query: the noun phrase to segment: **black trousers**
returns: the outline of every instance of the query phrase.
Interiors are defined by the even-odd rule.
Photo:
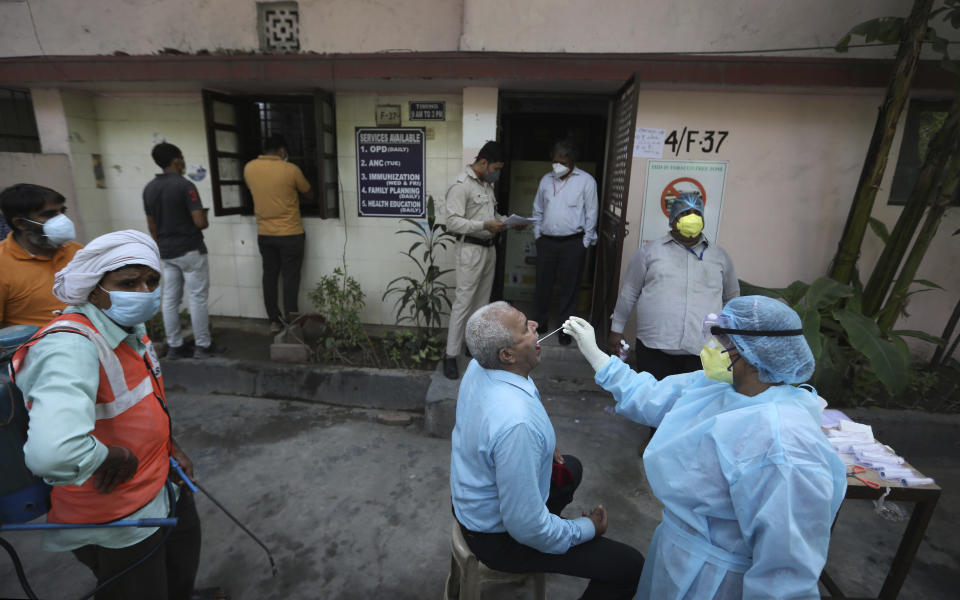
[[[298,298],[305,245],[305,234],[284,236],[258,236],[258,245],[263,264],[262,284],[265,308],[270,322],[280,321],[282,315],[285,319],[289,314],[298,312]],[[283,293],[284,315],[280,313],[278,302],[278,285],[281,272],[283,279]]]
[[[591,579],[582,596],[581,600],[629,600],[634,597],[644,562],[643,555],[632,547],[602,536],[572,547],[565,553],[561,555],[543,553],[518,542],[507,533],[479,533],[466,530],[461,526],[461,530],[468,545],[481,562],[493,569],[506,572],[534,572],[557,573]],[[563,508],[572,501],[574,492],[582,479],[582,465],[576,457],[564,455],[565,463],[573,474],[573,481],[562,487],[551,486],[547,506],[551,513],[559,515]]]
[[[637,371],[645,371],[653,375],[657,380],[661,380],[667,376],[701,370],[702,364],[699,356],[689,355],[674,355],[666,353],[660,350],[647,347],[637,338],[635,346]]]
[[[190,600],[198,567],[201,545],[201,528],[192,493],[183,486],[175,509],[179,522],[164,543],[147,561],[122,576],[97,593],[96,600]],[[116,549],[93,545],[84,546],[73,550],[74,555],[95,573],[98,585],[135,562],[150,552],[164,538],[165,530],[161,529],[144,540],[132,546]]]
[[[535,313],[534,319],[544,328],[548,327],[549,307],[557,274],[560,273],[560,289],[558,296],[561,323],[576,313],[577,299],[585,261],[586,250],[583,245],[583,235],[562,240],[553,239],[543,236],[536,240],[537,255],[536,264]]]

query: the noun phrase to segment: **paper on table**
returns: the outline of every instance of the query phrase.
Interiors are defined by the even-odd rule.
[[[511,214],[503,223],[508,227],[520,226],[529,225],[535,223],[536,219],[532,218],[522,217],[515,214]]]
[[[824,409],[822,412],[822,427],[827,428],[835,428],[839,426],[840,421],[847,420],[852,420],[841,411],[836,409]]]

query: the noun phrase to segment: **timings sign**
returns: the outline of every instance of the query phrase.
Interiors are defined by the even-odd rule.
[[[356,128],[358,209],[359,217],[424,217],[426,213],[425,172],[425,130],[421,128]]]

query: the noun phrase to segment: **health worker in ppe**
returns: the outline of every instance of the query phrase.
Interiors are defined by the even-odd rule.
[[[596,372],[595,382],[615,395],[617,412],[638,423],[658,428],[642,458],[652,491],[663,504],[662,521],[652,538],[636,599],[777,598],[819,598],[817,581],[826,561],[831,525],[846,493],[845,468],[820,429],[820,406],[815,391],[793,386],[807,380],[814,372],[814,359],[802,333],[800,319],[792,309],[775,299],[750,295],[731,300],[717,317],[704,322],[709,338],[701,354],[704,370],[667,377],[659,381],[647,372],[636,373],[616,357],[608,356],[596,346],[594,329],[584,320],[572,317],[564,325]]]
[[[15,382],[23,393],[30,419],[24,451],[26,466],[52,486],[48,523],[104,523],[119,520],[169,517],[173,502],[178,523],[173,529],[118,527],[48,530],[43,544],[48,551],[70,551],[94,572],[99,586],[142,558],[146,560],[97,591],[97,600],[136,598],[142,600],[190,599],[197,593],[193,588],[199,560],[201,531],[191,491],[168,482],[172,455],[192,478],[192,463],[173,439],[160,366],[143,324],[160,309],[162,264],[156,242],[143,232],[130,230],[108,233],[91,241],[54,277],[53,294],[68,307],[17,350],[11,363]]]

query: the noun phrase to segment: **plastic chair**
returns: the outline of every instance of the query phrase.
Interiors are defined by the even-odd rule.
[[[445,587],[444,600],[480,600],[482,585],[486,583],[525,583],[526,578],[533,578],[536,600],[545,600],[545,573],[510,573],[494,570],[482,564],[470,549],[462,535],[459,523],[454,519],[452,529],[451,554],[451,564]]]

